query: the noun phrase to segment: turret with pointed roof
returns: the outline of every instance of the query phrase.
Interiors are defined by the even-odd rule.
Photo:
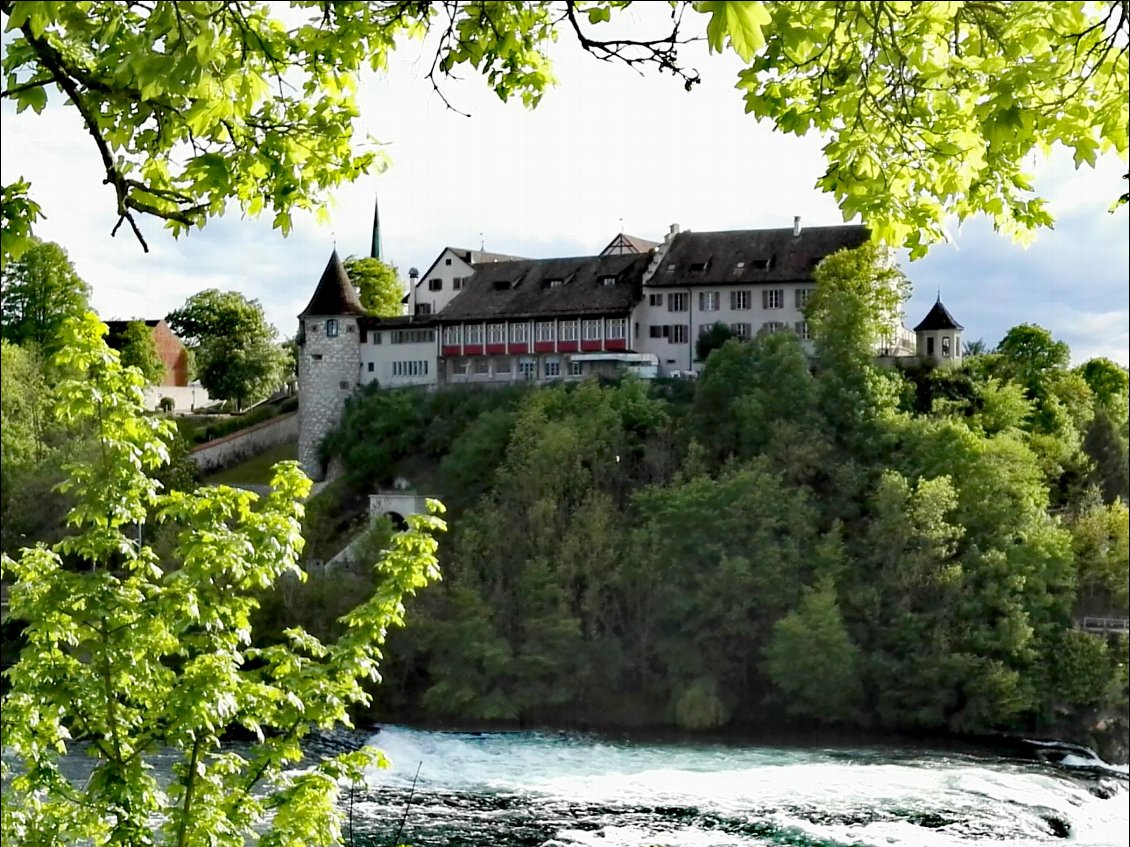
[[[916,352],[919,357],[944,364],[960,364],[963,355],[961,333],[963,329],[942,302],[939,294],[938,299],[924,318],[914,329],[916,336]]]
[[[298,458],[307,474],[317,481],[325,477],[320,455],[320,443],[339,421],[346,401],[360,383],[360,320],[366,313],[335,248],[306,308],[300,313],[298,341],[299,439]]]
[[[343,315],[364,316],[366,312],[335,248],[307,306],[298,316],[301,319],[311,316],[332,316]]]

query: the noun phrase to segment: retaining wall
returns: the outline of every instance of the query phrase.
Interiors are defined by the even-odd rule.
[[[298,412],[292,412],[263,422],[196,447],[189,453],[190,457],[202,474],[212,473],[242,462],[277,445],[298,439]]]

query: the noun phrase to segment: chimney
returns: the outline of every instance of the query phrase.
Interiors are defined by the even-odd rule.
[[[419,270],[415,267],[409,268],[409,296],[408,313],[410,317],[414,317],[416,313],[417,284],[419,277]]]
[[[794,216],[793,231],[793,236],[798,238],[801,233],[801,216],[797,215],[798,216]]]

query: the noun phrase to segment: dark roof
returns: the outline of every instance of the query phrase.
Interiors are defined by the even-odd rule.
[[[446,322],[481,319],[617,313],[630,311],[640,297],[642,276],[650,259],[647,255],[630,254],[485,263],[474,265],[474,272],[463,291],[438,314],[439,322]],[[616,277],[615,285],[603,285],[603,278]]]
[[[838,250],[857,248],[869,240],[869,229],[856,225],[803,228],[797,236],[792,228],[711,232],[684,232],[676,235],[648,285],[660,287],[810,281],[816,264]]]
[[[964,328],[956,322],[951,314],[941,302],[939,298],[924,318],[914,329],[915,332],[921,331],[944,330],[960,330]]]
[[[366,313],[335,249],[330,258],[311,299],[306,307],[297,317],[302,318],[309,316],[365,315]]]
[[[658,246],[658,242],[651,241],[634,236],[620,233],[601,251],[601,255],[612,255],[634,253],[646,253]]]
[[[458,247],[446,246],[416,283],[417,287],[428,278],[446,252],[451,252],[468,264],[486,263],[524,259],[525,257],[482,251],[476,251]]]

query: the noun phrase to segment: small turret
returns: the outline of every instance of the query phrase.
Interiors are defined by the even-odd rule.
[[[925,317],[914,329],[916,336],[916,352],[919,357],[943,364],[960,364],[962,357],[962,346],[961,333],[963,328],[954,318],[941,301],[939,292],[937,300]]]

